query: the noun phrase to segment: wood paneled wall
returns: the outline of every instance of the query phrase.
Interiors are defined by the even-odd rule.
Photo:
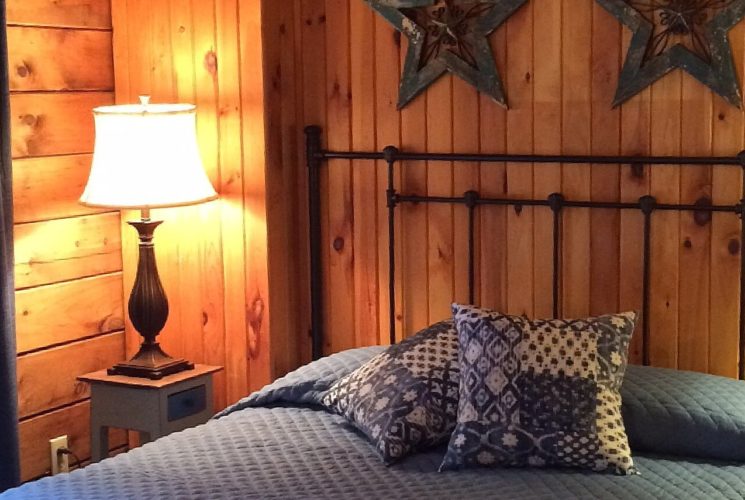
[[[297,344],[304,341],[299,324],[306,322],[296,311],[299,295],[308,296],[297,271],[297,253],[305,254],[304,243],[298,248],[296,184],[299,171],[296,143],[291,148],[295,158],[281,159],[280,132],[272,125],[281,108],[272,94],[278,75],[264,70],[268,60],[281,60],[280,48],[262,39],[262,18],[279,15],[285,4],[267,2],[264,13],[260,1],[216,0],[112,0],[116,101],[122,103],[136,102],[139,95],[150,94],[153,102],[190,102],[197,105],[197,128],[204,164],[221,200],[201,206],[153,211],[153,216],[166,220],[156,233],[156,250],[161,277],[172,307],[168,324],[159,338],[168,353],[198,362],[224,366],[225,371],[216,375],[216,407],[222,408],[297,366],[302,360]],[[125,291],[130,289],[135,275],[137,259],[136,233],[125,224],[121,225]],[[140,338],[127,323],[127,353],[134,353]],[[133,212],[122,219],[139,216]],[[290,100],[287,108],[295,113]]]
[[[593,0],[532,0],[493,35],[491,41],[512,107],[507,112],[456,78],[446,76],[400,113],[395,109],[398,81],[407,42],[360,0],[292,0],[264,24],[265,36],[281,54],[269,70],[274,78],[267,98],[277,118],[272,127],[282,131],[281,143],[271,146],[291,162],[300,157],[302,124],[323,125],[326,145],[332,149],[381,149],[389,143],[411,151],[576,154],[734,155],[743,149],[745,116],[681,71],[675,71],[618,109],[610,108],[619,72],[631,36]],[[653,364],[737,376],[740,224],[734,215],[716,214],[711,222],[699,226],[689,214],[654,214],[651,353]],[[324,173],[324,268],[326,275],[326,351],[331,352],[387,340],[387,246],[383,165],[334,161]],[[742,188],[738,170],[664,167],[636,175],[628,166],[430,164],[410,163],[396,170],[400,187],[410,194],[451,195],[475,188],[485,195],[544,196],[559,191],[571,199],[635,200],[648,192],[665,202],[693,202],[708,196],[718,203],[736,203]],[[574,316],[641,308],[642,218],[639,213],[574,209],[566,212],[562,293],[562,314]],[[467,301],[465,209],[431,205],[404,207],[399,225],[398,332],[401,336],[448,316],[451,300]],[[481,304],[518,314],[551,315],[551,218],[549,210],[491,208],[480,212],[478,223],[478,299]],[[745,54],[745,23],[730,34],[741,81]],[[641,359],[640,334],[633,345],[633,360]],[[304,201],[302,180],[298,197]]]
[[[113,72],[111,20],[108,0],[81,0],[73,3],[48,0],[13,0],[7,1],[15,225],[15,260],[19,401],[22,471],[24,481],[50,473],[49,439],[67,433],[72,450],[84,461],[89,457],[89,404],[87,387],[75,381],[75,376],[112,365],[124,357],[122,273],[119,213],[84,208],[77,202],[87,179],[93,147],[92,107],[113,102]],[[120,449],[127,444],[124,432],[112,432],[111,448]]]

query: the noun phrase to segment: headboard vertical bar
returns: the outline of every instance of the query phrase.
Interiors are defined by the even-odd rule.
[[[657,203],[655,198],[651,196],[643,196],[639,201],[640,207],[644,216],[643,255],[643,303],[642,310],[643,332],[643,364],[648,367],[651,363],[651,348],[650,344],[651,332],[650,320],[651,298],[651,291],[650,287],[651,277],[651,230],[652,222],[651,218]]]
[[[561,249],[562,245],[561,234],[561,230],[562,212],[565,199],[561,194],[556,193],[549,195],[548,202],[553,214],[553,260],[552,264],[553,278],[552,284],[553,318],[557,320],[560,316],[561,300]]]
[[[389,269],[389,339],[391,345],[396,344],[396,308],[395,275],[396,270],[395,261],[395,209],[397,205],[397,197],[394,180],[394,169],[398,148],[391,146],[384,148],[384,157],[387,164],[387,189],[386,194],[388,213],[388,247]]]
[[[467,191],[464,195],[464,200],[468,210],[468,274],[469,304],[475,304],[475,210],[480,197],[479,193],[475,191]]]
[[[740,379],[745,381],[745,150],[738,155],[738,160],[742,168],[742,187],[743,191],[741,200],[738,207],[741,228],[740,245],[740,261],[741,265],[740,286],[739,325],[739,361],[738,370]]]
[[[306,141],[306,159],[308,170],[309,235],[310,253],[310,271],[311,325],[312,353],[313,360],[320,359],[323,355],[323,279],[321,261],[321,204],[320,169],[322,158],[321,131],[320,127],[314,126],[305,127]]]

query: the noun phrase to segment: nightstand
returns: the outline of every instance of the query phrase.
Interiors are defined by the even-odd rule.
[[[109,427],[139,431],[141,444],[160,438],[168,434],[204,423],[213,416],[213,392],[212,375],[223,367],[196,365],[194,369],[165,377],[160,380],[153,380],[115,375],[111,376],[104,370],[79,376],[78,380],[89,383],[91,387],[91,450],[92,462],[98,462],[108,456],[108,431]]]

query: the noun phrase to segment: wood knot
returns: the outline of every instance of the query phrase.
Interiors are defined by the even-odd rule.
[[[712,218],[712,212],[705,210],[698,210],[693,213],[695,223],[700,226],[705,226],[711,222]],[[712,205],[712,201],[708,196],[703,196],[695,202],[695,206],[702,207],[709,207]]]
[[[631,177],[635,179],[643,179],[645,174],[645,168],[643,164],[640,164],[636,163],[631,165]]]
[[[30,69],[28,65],[24,62],[24,63],[18,66],[17,65],[16,71],[18,76],[22,78],[26,78],[29,74],[30,73]]]
[[[262,327],[265,304],[258,292],[252,303],[248,307],[246,312],[247,322],[249,326],[248,337],[248,347],[250,359],[255,359],[259,356],[260,336]]]
[[[719,119],[717,120],[724,121],[726,119],[726,115],[722,112],[720,112],[717,117]]]
[[[207,72],[214,76],[217,72],[217,68],[218,62],[216,53],[212,50],[210,50],[205,54],[204,61],[204,66]]]
[[[184,33],[186,30],[187,29],[183,26],[179,26],[179,30],[178,28],[179,33]]]
[[[332,244],[335,251],[340,253],[343,251],[345,243],[344,239],[342,237],[338,237],[334,239],[333,244]]]
[[[525,77],[525,79],[526,83],[530,83],[532,78],[532,76],[530,72],[526,72]]]
[[[684,247],[688,249],[691,249],[693,246],[692,241],[689,239],[691,238],[686,238],[684,242]]]
[[[208,314],[204,311],[202,313],[202,320],[203,326],[206,326],[208,324],[209,318]]]
[[[21,120],[23,124],[30,127],[35,127],[38,122],[38,117],[32,114],[26,114],[21,117]]]
[[[728,246],[728,252],[732,255],[738,255],[740,251],[740,241],[734,238],[729,241]]]

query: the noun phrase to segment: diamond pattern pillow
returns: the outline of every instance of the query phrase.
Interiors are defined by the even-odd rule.
[[[628,347],[634,329],[636,314],[630,313],[579,320],[529,320],[469,306],[453,305],[453,312],[459,338],[460,380],[460,395],[457,424],[440,470],[450,470],[476,466],[562,466],[630,474],[635,472],[621,413],[620,389],[626,368]]]
[[[456,421],[459,383],[457,334],[452,321],[445,321],[431,326],[414,336],[389,348],[353,372],[337,381],[323,397],[322,404],[330,410],[343,416],[370,439],[385,463],[390,464],[416,451],[445,442],[450,437]]]

